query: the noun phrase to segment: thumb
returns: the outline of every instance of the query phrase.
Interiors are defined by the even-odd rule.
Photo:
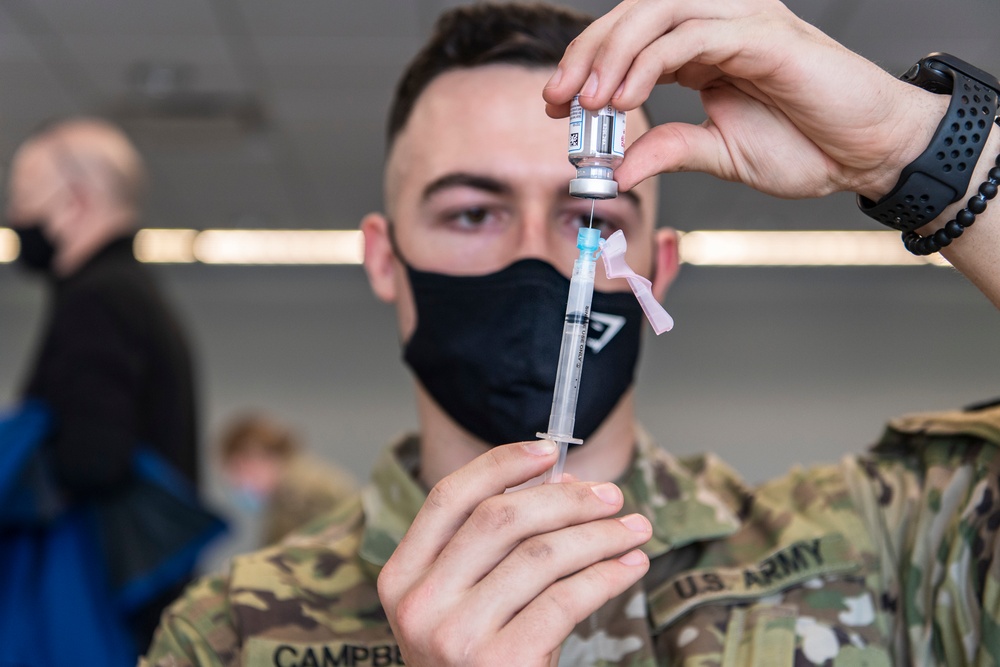
[[[656,174],[683,171],[699,171],[722,177],[724,170],[721,158],[728,155],[725,143],[713,127],[674,122],[653,127],[640,137],[626,150],[623,162],[615,171],[615,179],[622,190],[629,190],[642,181]]]

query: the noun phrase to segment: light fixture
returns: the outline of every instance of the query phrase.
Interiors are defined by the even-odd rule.
[[[900,243],[899,234],[891,231],[773,231],[706,230],[682,233],[679,245],[682,263],[700,266],[773,267],[951,265],[940,255],[917,257],[907,252]],[[363,262],[363,236],[358,230],[211,229],[207,230],[154,228],[138,231],[133,251],[140,261],[152,263],[191,263],[245,265],[357,265]],[[19,251],[17,236],[12,230],[0,228],[0,263],[14,261]]]

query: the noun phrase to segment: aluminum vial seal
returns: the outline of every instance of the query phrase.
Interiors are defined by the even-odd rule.
[[[617,183],[614,179],[614,170],[624,159],[626,114],[608,105],[596,111],[587,110],[581,107],[576,95],[571,104],[569,128],[568,159],[577,168],[577,177],[570,181],[569,191],[572,196],[594,199],[607,199],[616,197],[618,192]]]

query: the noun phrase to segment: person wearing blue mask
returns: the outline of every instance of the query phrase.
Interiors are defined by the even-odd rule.
[[[596,20],[552,6],[475,4],[447,11],[402,77],[390,108],[383,211],[364,218],[365,268],[376,296],[395,306],[405,362],[413,373],[420,428],[388,449],[364,491],[321,523],[271,549],[236,558],[228,575],[203,580],[167,611],[145,665],[171,665],[642,665],[993,664],[999,654],[1000,578],[996,574],[1000,408],[896,419],[874,451],[750,487],[713,455],[675,459],[637,425],[632,390],[642,315],[627,289],[598,276],[592,309],[619,318],[621,330],[586,353],[578,413],[583,444],[570,450],[563,483],[528,485],[557,462],[557,447],[534,434],[545,430],[577,230],[589,217],[591,203],[570,198],[566,116],[574,94],[588,110],[610,104],[630,112],[624,162],[615,172],[622,195],[598,206],[601,235],[622,229],[628,240],[628,262],[662,299],[678,269],[677,234],[656,228],[656,173],[697,169],[789,199],[857,191],[867,212],[907,220],[907,245],[920,254],[940,250],[1000,305],[1000,209],[988,204],[1000,184],[1000,132],[991,131],[1000,83],[981,72],[954,76],[956,95],[939,95],[897,79],[797,18],[776,0],[635,0]],[[699,90],[708,120],[700,126],[668,122],[654,127],[638,108],[657,84],[678,83]],[[940,123],[956,111],[976,116],[964,142],[976,145],[957,180],[919,159],[926,146],[958,141],[966,120]],[[926,171],[955,184],[957,199],[943,201],[933,185],[915,189],[909,175]]]
[[[113,502],[131,480],[133,454],[143,442],[194,485],[198,481],[195,371],[187,337],[173,308],[168,304],[150,271],[136,260],[132,250],[146,178],[142,157],[123,132],[112,124],[96,118],[74,118],[46,124],[22,142],[12,158],[9,175],[6,220],[21,241],[17,264],[46,283],[48,299],[43,328],[21,392],[22,398],[42,401],[53,414],[53,432],[44,445],[56,484],[70,502]],[[176,587],[132,615],[135,639],[141,649],[148,644],[161,608],[178,593]]]
[[[218,453],[221,468],[230,490],[232,503],[243,512],[259,521],[259,545],[274,544],[295,529],[320,516],[356,493],[358,486],[348,471],[315,455],[307,449],[290,427],[261,410],[250,410],[228,420],[218,440]]]

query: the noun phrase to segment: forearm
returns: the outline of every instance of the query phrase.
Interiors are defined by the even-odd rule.
[[[1000,308],[1000,198],[991,201],[984,212],[977,215],[974,223],[962,235],[941,251],[942,255],[960,271],[988,297],[994,305]],[[981,184],[987,180],[989,170],[996,166],[1000,150],[1000,127],[994,126],[971,179],[968,191],[963,198],[946,209],[942,216],[918,231],[922,235],[926,235],[944,226],[946,222],[955,218],[956,213],[966,205],[970,197],[976,195]]]

